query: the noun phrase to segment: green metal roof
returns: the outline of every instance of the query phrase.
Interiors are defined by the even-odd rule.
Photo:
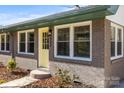
[[[18,23],[10,25],[4,26],[4,27],[0,29],[0,31],[8,32],[9,31],[17,31],[27,29],[29,29],[41,27],[52,26],[57,25],[70,23],[75,22],[90,20],[95,19],[101,18],[105,18],[105,16],[111,15],[115,14],[119,6],[117,5],[97,5],[95,6],[91,6],[81,7],[80,9],[76,9],[68,11],[55,14],[44,17],[39,18],[31,20]]]

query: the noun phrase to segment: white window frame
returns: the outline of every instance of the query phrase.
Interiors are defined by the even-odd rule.
[[[83,22],[75,23],[63,25],[54,26],[54,31],[55,29],[54,34],[54,57],[57,58],[69,59],[76,60],[91,61],[92,61],[92,21],[87,21]],[[74,57],[74,27],[79,26],[86,26],[89,25],[90,27],[90,57],[89,58],[81,57]],[[60,29],[61,28],[69,28],[70,29],[69,34],[70,32],[70,41],[69,46],[70,44],[69,50],[72,50],[70,51],[69,52],[69,56],[61,56],[57,55],[57,33],[58,29]]]
[[[111,27],[115,27],[115,56],[111,57],[111,60],[113,60],[123,57],[123,44],[124,46],[123,41],[123,26],[118,25],[114,23],[111,23]],[[122,47],[121,52],[122,54],[121,55],[117,55],[117,33],[118,29],[121,29],[122,33],[121,39],[122,41],[121,49]]]
[[[27,35],[28,37],[27,33],[32,32],[34,32],[34,29],[29,29],[31,30],[18,31],[18,54],[25,54],[30,55],[34,55],[34,53],[29,53],[27,47],[28,49],[27,44],[28,40]],[[25,52],[20,52],[20,44],[19,46],[20,42],[20,35],[21,33],[25,33]]]
[[[8,35],[8,33],[4,33],[0,34],[0,52],[10,52],[10,48],[9,50],[6,50],[6,35]],[[1,36],[4,35],[5,42],[3,43],[5,43],[4,50],[1,50]],[[9,35],[10,35],[10,34],[9,33]],[[9,41],[9,43],[10,43],[10,42]]]

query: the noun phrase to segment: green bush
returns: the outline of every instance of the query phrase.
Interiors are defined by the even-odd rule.
[[[0,80],[0,84],[8,82],[5,80]]]
[[[12,58],[8,61],[7,65],[7,69],[12,72],[12,71],[16,69],[16,63],[14,59]]]
[[[58,81],[59,87],[67,87],[73,85],[74,81],[80,78],[74,75],[71,75],[69,71],[58,68],[57,71],[56,75],[60,78],[59,79]]]

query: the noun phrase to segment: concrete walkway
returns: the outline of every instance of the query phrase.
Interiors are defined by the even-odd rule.
[[[117,87],[118,88],[124,88],[124,81],[121,81]]]
[[[124,88],[124,80],[122,81],[120,81],[118,85],[113,86],[112,88]]]
[[[3,84],[0,84],[0,88],[19,88],[23,86],[27,85],[38,80],[38,79],[31,78],[30,76],[25,76],[25,77],[11,81]]]

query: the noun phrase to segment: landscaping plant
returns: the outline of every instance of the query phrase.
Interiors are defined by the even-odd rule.
[[[7,65],[7,69],[11,72],[13,72],[16,68],[16,63],[14,59],[12,58],[8,61]]]
[[[74,75],[71,75],[71,73],[69,71],[58,68],[57,69],[57,73],[55,74],[59,77],[58,81],[59,87],[64,88],[65,87],[69,87],[73,86],[75,80],[79,79],[80,78]]]
[[[5,80],[0,80],[0,84],[8,82]]]

